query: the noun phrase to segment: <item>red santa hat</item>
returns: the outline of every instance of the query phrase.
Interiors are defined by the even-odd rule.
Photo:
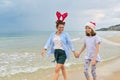
[[[86,23],[86,25],[84,25],[89,27],[94,31],[95,31],[96,25],[97,24],[93,21],[89,21],[91,22]]]

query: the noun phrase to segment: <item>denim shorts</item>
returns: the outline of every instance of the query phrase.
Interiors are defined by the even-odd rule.
[[[64,64],[66,60],[66,54],[64,50],[59,49],[55,49],[54,55],[55,59],[55,61],[59,64]]]

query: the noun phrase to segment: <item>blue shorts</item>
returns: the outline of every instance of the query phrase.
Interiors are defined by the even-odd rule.
[[[59,64],[64,64],[66,60],[66,54],[64,50],[59,49],[55,49],[54,55],[55,59],[55,61]]]

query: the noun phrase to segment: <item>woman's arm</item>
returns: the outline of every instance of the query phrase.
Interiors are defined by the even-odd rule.
[[[51,44],[52,40],[51,42],[52,38],[52,36],[51,34],[45,45],[41,52],[41,55],[44,56],[44,55]]]
[[[44,55],[45,54],[47,49],[43,48],[45,49],[42,49],[41,54],[43,57]]]
[[[66,34],[67,39],[66,37],[67,40],[67,44],[74,54],[75,50],[75,49],[72,42],[70,37],[69,34]]]
[[[44,48],[45,49],[47,50],[51,44],[52,40],[52,36],[50,36],[45,45]]]
[[[76,58],[78,58],[77,55],[78,55],[77,52],[76,52],[72,42],[70,37],[68,33],[67,35],[67,39],[66,37],[67,41],[67,44],[73,53]]]

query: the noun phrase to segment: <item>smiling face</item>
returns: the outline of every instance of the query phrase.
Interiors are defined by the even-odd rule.
[[[97,34],[92,30],[93,29],[88,26],[85,27],[86,31],[85,29],[86,33],[86,36],[95,36]]]
[[[61,21],[57,21],[56,24],[56,26],[57,32],[61,33],[64,29],[65,23],[66,22],[64,22],[60,20]]]
[[[91,34],[92,30],[89,26],[86,26],[85,29],[86,29],[86,33]]]
[[[64,25],[63,24],[59,24],[57,28],[57,30],[61,33],[64,29]]]

